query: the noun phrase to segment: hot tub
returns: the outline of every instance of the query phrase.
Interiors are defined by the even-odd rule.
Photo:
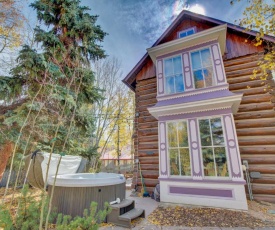
[[[115,201],[118,197],[121,201],[125,199],[125,195],[126,191],[125,186],[125,178],[122,174],[108,173],[80,173],[76,174],[57,175],[56,181],[52,203],[52,204],[56,209],[57,213],[62,213],[73,217],[78,216],[83,216],[83,209],[90,209],[90,204],[92,201],[97,202],[98,206],[98,210],[104,209],[104,203],[114,201]],[[52,192],[52,187],[54,180],[54,176],[49,179],[48,184],[48,192],[50,196]]]

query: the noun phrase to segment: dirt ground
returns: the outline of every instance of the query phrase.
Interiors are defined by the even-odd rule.
[[[275,204],[268,203],[266,202],[248,201],[248,205],[249,209],[247,212],[228,210],[215,208],[200,208],[188,206],[162,205],[162,204],[154,211],[149,215],[148,220],[153,224],[158,225],[175,226],[198,227],[248,227],[252,228],[259,227],[275,227],[275,214],[271,214],[269,210],[275,210]]]

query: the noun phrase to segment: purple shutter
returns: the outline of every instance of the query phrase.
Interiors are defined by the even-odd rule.
[[[223,115],[223,119],[225,131],[225,135],[227,146],[228,157],[229,157],[228,161],[228,165],[230,169],[232,178],[232,180],[243,180],[242,177],[242,170],[241,166],[240,155],[238,146],[237,139],[234,122],[232,114],[226,114],[228,115]]]
[[[157,82],[158,96],[160,96],[164,95],[164,83],[163,68],[163,61],[164,60],[161,59],[157,60],[156,73],[157,71]]]
[[[159,122],[159,153],[160,167],[159,166],[160,173],[160,177],[165,177],[165,179],[168,175],[167,162],[167,148],[166,131],[166,122]]]
[[[224,70],[223,62],[220,51],[218,43],[211,46],[211,47],[213,58],[214,70],[215,70],[217,85],[226,83],[225,71]]]
[[[189,53],[187,52],[182,54],[183,66],[183,73],[184,73],[183,75],[184,79],[185,91],[192,90],[193,88],[191,68],[190,61]]]

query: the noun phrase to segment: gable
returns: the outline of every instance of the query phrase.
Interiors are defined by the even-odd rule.
[[[175,40],[178,36],[178,32],[185,30],[192,27],[196,27],[197,33],[223,24],[227,24],[226,47],[225,53],[222,59],[229,59],[264,51],[263,45],[257,47],[252,44],[253,39],[255,38],[256,32],[250,31],[246,31],[242,28],[229,23],[201,15],[200,15],[184,10],[174,21],[162,35],[155,43],[152,47]],[[134,91],[137,78],[137,75],[139,80],[155,77],[155,67],[152,62],[147,52],[143,57],[123,80],[124,83]],[[271,41],[275,41],[274,37],[269,36],[265,36],[265,39]]]

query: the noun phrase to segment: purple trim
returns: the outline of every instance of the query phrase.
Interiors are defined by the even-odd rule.
[[[160,164],[160,175],[163,176],[167,176],[168,174],[167,154],[167,143],[166,126],[166,122],[159,122],[159,146]],[[161,128],[162,126],[164,127],[163,132],[162,132]],[[162,166],[165,165],[165,171],[162,170],[164,170]],[[162,142],[162,138],[163,136],[163,140]],[[165,152],[164,153],[164,154],[161,153]],[[163,162],[164,160],[164,163]]]
[[[196,117],[205,117],[209,116],[220,115],[230,113],[232,113],[232,109],[230,108],[226,108],[224,109],[210,110],[208,111],[196,112],[184,114],[170,115],[165,116],[161,116],[157,119],[160,121],[176,120],[181,119],[186,119]]]
[[[236,142],[237,138],[236,137],[236,132],[234,131],[235,129],[234,122],[232,119],[231,113],[229,114],[223,115],[223,120],[225,132],[227,145],[227,150],[229,158],[230,167],[231,171],[231,174],[232,178],[241,178],[241,170],[242,170],[240,166],[239,159],[239,154],[240,156],[239,150],[237,147]],[[227,117],[230,117],[231,123],[231,128],[233,132],[232,135],[233,135],[233,139],[229,139],[228,134],[229,130],[228,132],[225,118]],[[233,162],[232,157],[230,151],[231,150],[235,150],[237,155],[237,162]],[[234,173],[233,167],[233,163],[237,163],[238,165],[239,172],[238,174]],[[230,143],[234,143],[230,145]]]
[[[169,192],[173,194],[193,195],[198,196],[219,197],[226,198],[233,198],[233,190],[229,189],[219,189],[201,188],[183,187],[176,187],[170,186],[169,188]]]
[[[227,87],[228,89],[229,85],[227,82],[226,84],[213,86],[211,87],[202,88],[198,89],[195,89],[191,91],[189,91],[178,93],[166,95],[160,96],[155,97],[157,98],[157,100],[159,99],[168,100],[170,99],[164,99],[166,98],[177,97],[181,96],[182,97],[186,96],[187,98],[186,94],[190,94],[192,92],[199,94],[205,93],[210,90],[215,91],[226,90],[223,88]],[[237,94],[236,92],[235,95]]]
[[[161,58],[165,58],[179,54],[184,52],[188,52],[202,47],[209,46],[215,44],[217,44],[218,41],[217,40],[215,41],[209,41],[201,44],[195,45],[190,47],[175,51],[171,53],[163,55],[157,57],[158,59]]]
[[[245,180],[239,181],[233,181],[230,179],[219,179],[221,178],[214,180],[216,179],[207,179],[203,178],[202,180],[193,180],[195,179],[181,177],[181,178],[172,177],[166,178],[160,178],[159,176],[158,180],[161,181],[177,182],[190,183],[196,183],[209,184],[213,183],[218,184],[234,184],[245,185],[246,183],[246,181]]]
[[[205,101],[209,100],[210,99],[222,98],[227,97],[234,96],[237,94],[232,93],[228,89],[224,90],[220,90],[212,92],[208,92],[200,94],[193,95],[182,97],[175,98],[159,101],[157,103],[153,108],[172,105],[178,104],[182,104],[190,102]]]
[[[164,63],[162,59],[157,59],[156,63],[157,63],[156,67],[157,77],[157,83],[158,95],[164,95],[165,93],[164,76],[163,72],[164,68]],[[162,90],[161,92],[160,86],[162,86]],[[160,69],[159,64],[160,62],[161,67]]]
[[[224,69],[223,64],[222,66],[223,60],[221,59],[220,52],[220,48],[218,44],[213,44],[215,45],[211,45],[211,50],[213,63],[216,75],[217,84],[218,83],[220,84],[225,82],[225,76]],[[222,80],[220,81],[218,76],[218,72],[217,67],[220,66],[221,66],[222,71],[221,75],[222,73]],[[216,47],[218,52],[218,58],[216,59],[215,60],[214,51],[214,47]],[[216,63],[218,60],[219,64]]]
[[[211,45],[211,52],[212,56],[213,66],[215,71],[215,75],[217,83],[219,82],[218,77],[217,69],[214,54],[213,49],[214,45]]]

